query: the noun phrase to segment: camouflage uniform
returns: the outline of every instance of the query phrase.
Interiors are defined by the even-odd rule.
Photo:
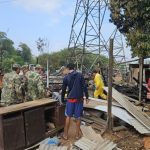
[[[40,76],[38,73],[32,71],[28,71],[25,75],[27,79],[27,86],[26,99],[29,100],[34,100],[39,99],[44,97],[45,92],[44,85]]]
[[[2,104],[9,105],[21,102],[23,101],[22,90],[23,85],[21,81],[20,76],[14,71],[12,71],[12,72],[5,74],[3,78],[3,85],[1,98],[1,102]]]

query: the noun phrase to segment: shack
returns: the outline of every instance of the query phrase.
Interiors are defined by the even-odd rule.
[[[139,77],[139,64],[129,64],[130,76],[129,82],[135,85],[136,83],[134,79],[132,78],[136,78],[138,81]],[[148,79],[149,77],[150,79],[150,64],[144,64],[143,69],[143,82],[147,83]]]

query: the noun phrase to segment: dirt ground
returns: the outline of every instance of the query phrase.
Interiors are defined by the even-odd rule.
[[[123,150],[144,150],[144,136],[143,136],[138,133],[133,129],[128,129],[121,131],[112,133],[112,134],[105,133],[103,136],[103,138],[106,138],[111,140],[115,142],[113,143],[116,143],[118,148],[122,149]]]
[[[105,134],[101,137],[108,139],[109,139],[118,145],[117,146],[117,147],[123,150],[144,150],[144,137],[146,137],[141,135],[132,128],[128,129],[116,132],[110,133],[112,134],[104,133]],[[75,141],[75,123],[72,119],[71,124],[69,131],[69,139],[67,141],[62,139],[61,140],[62,145],[61,143],[61,145],[69,146],[73,145],[73,144]],[[96,132],[98,132],[97,130]]]

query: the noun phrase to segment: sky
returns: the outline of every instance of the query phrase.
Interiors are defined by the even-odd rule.
[[[15,48],[16,47],[18,46],[20,42],[26,43],[31,48],[32,52],[33,55],[37,55],[39,54],[36,47],[36,42],[39,37],[46,39],[48,41],[49,45],[48,51],[51,52],[57,51],[61,49],[66,48],[68,45],[74,13],[76,2],[76,0],[0,0],[0,31],[6,32],[9,38],[13,40],[15,44]],[[107,34],[112,32],[114,28],[114,26],[113,25],[109,23],[109,14],[106,14],[106,20],[108,21],[104,22],[104,27],[103,31],[106,36]],[[127,49],[126,57],[130,57],[130,53]]]

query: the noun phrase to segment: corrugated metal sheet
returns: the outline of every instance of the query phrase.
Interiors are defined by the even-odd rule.
[[[76,144],[73,144],[83,150],[94,150],[94,148],[95,148],[97,144],[94,142],[84,137],[81,138],[81,139],[74,143]]]
[[[133,115],[132,119],[129,119],[130,124],[138,131],[143,134],[150,134],[150,119],[148,117],[147,118],[145,114],[144,116],[142,111],[141,111],[133,104],[126,98],[120,93],[117,90],[113,89],[113,95],[112,95],[115,100],[120,104],[132,115]],[[108,91],[108,89],[109,88],[105,87],[105,90]]]
[[[98,143],[96,143],[84,137],[81,138],[81,139],[76,142],[75,141],[75,146],[76,146],[83,150],[111,150],[115,148],[116,148],[116,144],[115,144],[112,142],[108,140],[104,140]]]
[[[113,88],[113,95],[112,95],[115,100],[120,104],[130,113],[142,124],[147,128],[150,130],[150,119],[148,118],[144,115],[143,116],[143,112],[137,109],[136,106],[126,99],[123,95]]]
[[[150,134],[150,130],[148,129],[142,124],[137,120],[133,118],[134,119],[131,119],[129,120],[131,125],[139,132],[142,134]]]
[[[83,134],[83,137],[79,140],[76,142],[75,141],[75,146],[76,146],[83,150],[113,150],[111,149],[116,148],[116,144],[115,144],[112,142],[108,140],[102,138],[100,134],[98,134],[93,130],[91,126],[81,126],[81,130]]]
[[[67,150],[67,147],[65,146],[58,146],[60,147],[56,146],[49,145],[43,144],[41,144],[38,150]]]
[[[144,134],[150,134],[150,130],[147,128],[135,118],[129,113],[124,109],[116,106],[112,106],[112,114],[117,117],[129,124],[133,126],[139,133]],[[92,108],[97,110],[101,110],[102,111],[107,112],[107,102],[104,106],[104,104],[101,105],[101,102],[97,102],[97,100],[95,104],[95,100],[92,100],[88,103],[90,104],[85,105],[84,107],[88,108]]]
[[[82,133],[85,138],[87,138],[92,141],[97,142],[102,142],[103,140],[103,139],[100,134],[96,134],[94,130],[93,130],[91,126],[86,126],[82,125],[81,128]]]

